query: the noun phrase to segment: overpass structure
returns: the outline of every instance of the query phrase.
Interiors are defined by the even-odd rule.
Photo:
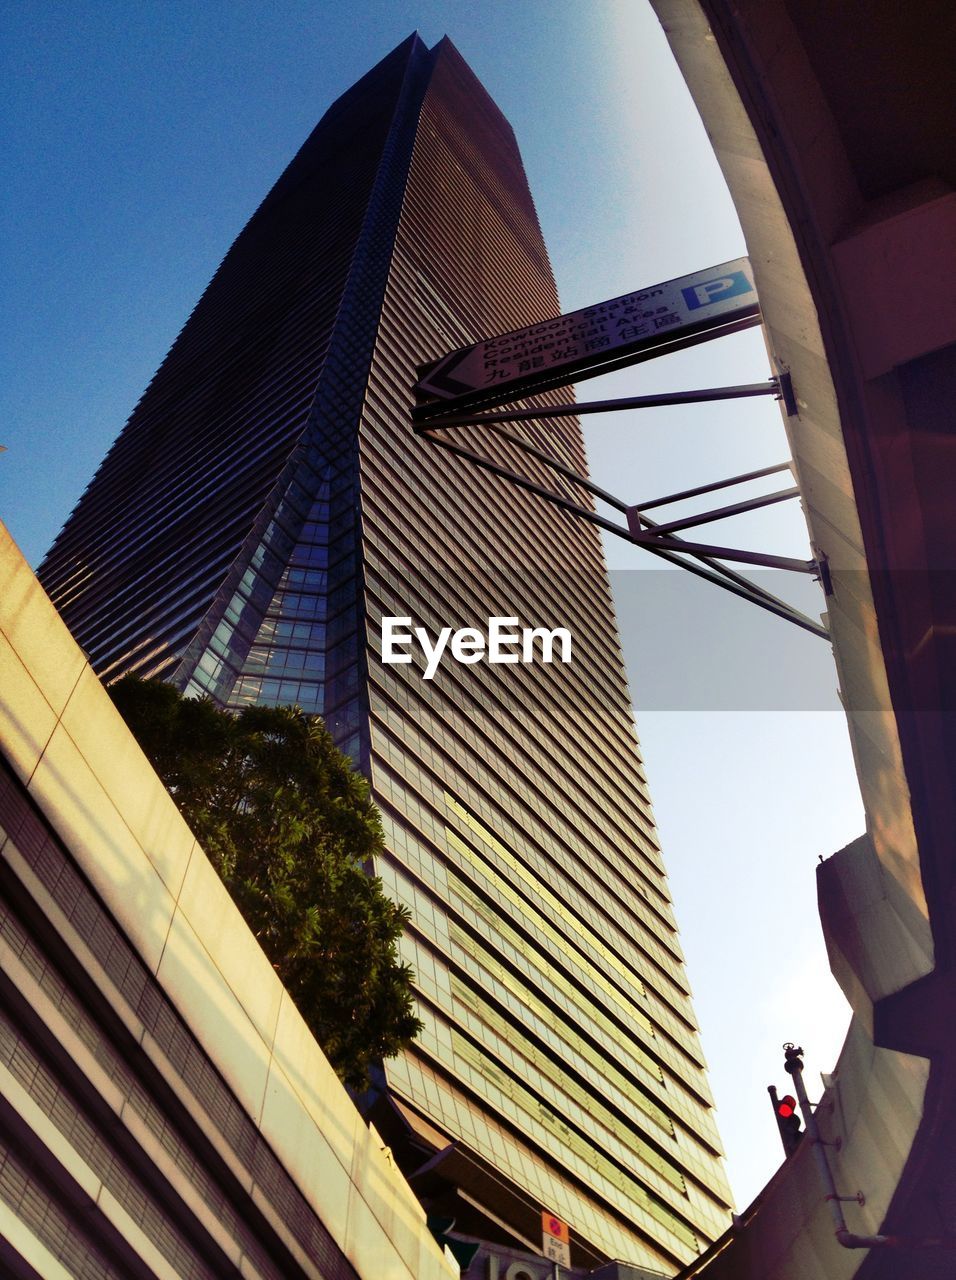
[[[785,419],[816,554],[827,557],[832,582],[827,614],[867,817],[867,834],[819,865],[817,896],[832,969],[854,1010],[849,1035],[816,1111],[821,1146],[805,1141],[723,1240],[680,1274],[680,1280],[944,1280],[956,1267],[956,982],[954,975],[956,836],[956,430],[956,139],[952,130],[951,69],[956,61],[956,20],[951,5],[934,0],[913,7],[877,0],[828,4],[821,0],[652,0],[712,140],[744,230],[773,360],[791,379],[798,413]]]

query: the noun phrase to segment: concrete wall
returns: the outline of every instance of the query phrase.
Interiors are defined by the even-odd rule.
[[[947,1231],[948,1208],[929,1199],[929,1180],[949,1118],[945,1106],[928,1104],[930,1072],[952,1079],[952,1048],[930,1028],[951,1002],[951,937],[944,903],[952,877],[952,781],[945,776],[947,722],[940,716],[955,595],[935,572],[933,528],[944,529],[943,476],[953,493],[953,438],[930,392],[944,348],[956,341],[952,194],[939,181],[914,183],[892,138],[896,127],[931,141],[934,121],[920,118],[920,97],[892,79],[906,65],[919,78],[921,36],[899,5],[795,6],[773,0],[652,0],[710,136],[741,220],[761,301],[771,359],[791,374],[799,412],[785,420],[813,544],[828,559],[834,585],[826,610],[867,819],[867,835],[820,867],[818,889],[831,966],[854,1010],[853,1025],[817,1111],[839,1194],[864,1198],[844,1205],[848,1228],[855,1233]],[[841,1249],[809,1144],[805,1142],[710,1263],[686,1272],[716,1280],[835,1280],[852,1275],[923,1280],[951,1274],[952,1253],[929,1250]],[[905,403],[922,387],[922,421]],[[933,466],[918,465],[932,445]]]
[[[366,1128],[205,856],[12,541],[0,525],[0,750],[26,792],[145,966],[208,1058],[209,1064],[286,1172],[328,1235],[329,1258],[338,1251],[338,1274],[399,1280],[449,1280],[458,1273],[427,1231],[423,1212],[373,1129]],[[256,1169],[272,1168],[271,1182],[282,1182],[262,1151],[248,1168],[222,1137],[171,1052],[164,1051],[141,1011],[128,1003],[97,957],[94,942],[69,920],[5,823],[2,863],[12,896],[28,895],[30,912],[43,908],[52,953],[63,946],[97,991],[81,998],[91,1009],[102,996],[145,1056],[142,1071],[155,1071],[175,1097],[168,1105],[186,1109],[218,1151],[211,1168],[220,1160],[242,1189],[229,1193],[281,1241],[303,1276],[330,1274],[283,1219],[274,1194],[257,1180]],[[3,1069],[4,1096],[17,1098],[30,1139],[88,1198],[144,1263],[142,1274],[178,1274],[111,1196],[101,1177]],[[153,1151],[152,1165],[163,1167],[164,1151],[136,1127],[134,1112],[99,1078],[97,1065],[77,1043],[70,1055],[100,1096],[89,1105],[106,1109],[124,1143],[135,1140],[134,1167]],[[178,1170],[165,1170],[165,1180],[209,1234],[210,1243],[245,1276],[261,1272]],[[11,1207],[0,1202],[6,1238],[44,1276],[66,1275],[49,1245]],[[31,982],[6,944],[0,946],[0,967],[23,988]],[[59,1043],[69,1037],[69,1028],[53,1026]],[[33,1008],[46,999],[37,987]]]

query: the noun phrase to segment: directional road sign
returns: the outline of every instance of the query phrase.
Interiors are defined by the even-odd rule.
[[[467,404],[512,398],[501,393],[510,391],[517,394],[573,380],[571,375],[592,376],[631,354],[643,358],[661,348],[671,349],[706,339],[735,321],[756,321],[759,311],[749,260],[742,258],[643,289],[453,351],[421,371],[416,390],[419,397],[445,403],[422,407],[416,417]]]

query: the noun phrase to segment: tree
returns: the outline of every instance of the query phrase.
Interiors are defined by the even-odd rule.
[[[392,903],[369,871],[371,858],[383,849],[382,827],[366,782],[335,747],[321,720],[292,707],[248,707],[234,716],[205,699],[188,699],[162,681],[123,677],[108,692],[226,884],[227,888],[341,1079],[350,1086],[364,1088],[372,1062],[395,1054],[414,1039],[422,1025],[414,1013],[411,968],[398,960],[397,943],[409,918],[407,908]]]

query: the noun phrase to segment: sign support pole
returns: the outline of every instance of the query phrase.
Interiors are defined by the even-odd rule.
[[[798,413],[789,373],[784,371],[764,382],[571,404],[506,407],[513,402],[759,324],[760,311],[749,261],[742,258],[481,341],[449,353],[419,369],[412,420],[417,435],[583,519],[719,585],[822,638],[829,638],[825,627],[719,562],[723,561],[810,574],[819,579],[827,595],[833,590],[825,556],[807,561],[678,538],[677,532],[798,497],[798,488],[792,487],[686,517],[656,523],[644,510],[739,484],[789,468],[789,464],[768,467],[639,505],[625,504],[500,424],[551,419],[595,413],[771,395],[782,402],[788,417]],[[482,425],[625,515],[627,526],[623,528],[590,509],[440,435],[443,429]]]

